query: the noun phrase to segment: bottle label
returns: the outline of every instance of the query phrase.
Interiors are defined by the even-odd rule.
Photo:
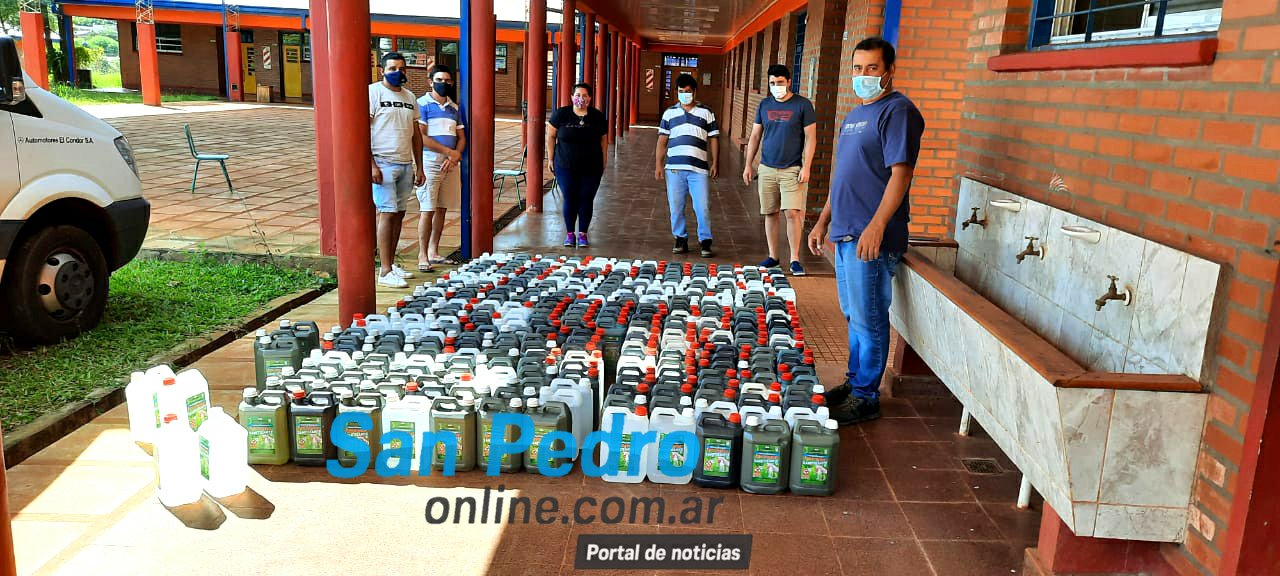
[[[528,452],[529,458],[536,468],[540,463],[538,459],[539,449],[539,445],[543,437],[547,434],[555,431],[555,428],[540,426],[535,426],[533,437]],[[546,462],[549,466],[554,464],[554,462]]]
[[[162,425],[162,421],[159,404],[158,393],[152,393],[152,405],[154,412],[155,422],[155,426],[157,429]]]
[[[349,422],[346,426],[344,431],[349,436],[362,442],[369,447],[370,431],[361,427],[356,422]],[[350,451],[342,450],[342,457],[348,459],[355,459],[356,455]]]
[[[274,425],[274,418],[269,416],[249,416],[246,420],[246,427],[248,435],[249,454],[257,454],[275,456],[277,448]]]
[[[704,444],[704,450],[702,471],[704,476],[708,476],[725,478],[729,477],[731,471],[732,449],[732,441],[718,438],[706,438]]]
[[[310,454],[314,455],[323,454],[322,416],[296,416],[295,421],[296,454]]]
[[[618,473],[626,473],[629,469],[629,460],[631,449],[631,433],[625,433],[621,435],[621,440],[619,452],[618,469]]]
[[[390,430],[397,431],[405,431],[412,437],[417,440],[415,433],[415,422],[411,421],[390,421]],[[399,449],[402,444],[400,440],[396,439],[392,439],[389,443],[389,448],[393,450]]]
[[[199,440],[200,474],[206,481],[210,480],[210,444],[208,438],[202,435]]]
[[[265,376],[280,376],[282,367],[292,366],[292,356],[270,356],[264,355],[263,362]]]
[[[492,428],[492,424],[481,424],[481,449],[480,466],[487,466],[490,451]],[[506,466],[511,463],[512,455],[508,453],[503,455],[500,462],[500,466]],[[514,438],[515,427],[508,427],[506,438],[510,441]]]
[[[190,425],[193,431],[198,431],[199,427],[207,420],[208,407],[207,406],[207,396],[203,393],[198,393],[189,397],[186,401],[187,413]]]
[[[781,458],[779,444],[755,444],[753,449],[752,472],[752,481],[770,484],[777,484],[779,480]]]
[[[462,430],[462,425],[457,423],[443,423],[438,425],[438,432],[443,432],[447,431],[452,432],[456,440],[455,465],[461,463],[464,452],[464,440]],[[446,445],[442,442],[436,444],[435,457],[435,462],[443,462],[446,455]]]
[[[687,450],[686,445],[682,442],[673,442],[670,447],[670,463],[675,468],[680,468],[684,466],[687,456]],[[667,433],[660,433],[658,440],[660,446]]]
[[[824,486],[828,483],[829,471],[830,448],[805,446],[802,453],[800,476],[800,484],[810,486]]]

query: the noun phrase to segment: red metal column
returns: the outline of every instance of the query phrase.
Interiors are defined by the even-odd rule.
[[[38,12],[20,12],[20,20],[23,37],[22,39],[23,67],[39,86],[45,89],[49,89],[49,80],[44,23],[42,14]]]
[[[138,22],[136,26],[141,88],[143,103],[152,106],[161,106],[160,83],[156,42],[155,24]]]
[[[633,64],[631,70],[631,90],[629,126],[638,122],[639,92],[640,94],[640,62],[641,50],[638,45],[633,45]]]
[[[598,83],[595,77],[595,65],[596,61],[595,54],[595,34],[596,18],[595,13],[585,13],[585,29],[583,39],[583,61],[582,66],[584,82],[591,84],[594,89],[599,89]]]
[[[312,85],[313,111],[316,129],[316,154],[318,171],[317,178],[319,198],[320,241],[321,252],[326,255],[336,255],[338,250],[337,211],[335,195],[334,172],[333,108],[330,72],[329,30],[327,16],[327,0],[310,0],[310,12],[309,25],[311,33],[312,67]]]
[[[530,0],[529,9],[529,44],[527,48],[525,79],[526,100],[528,104],[528,119],[525,128],[527,147],[527,174],[530,175],[526,189],[526,207],[531,212],[541,212],[543,208],[542,186],[544,170],[545,149],[546,101],[546,59],[536,55],[545,55],[547,47],[545,34],[547,13],[546,0]]]
[[[603,21],[599,21],[600,31],[596,39],[595,56],[593,61],[596,78],[595,93],[596,107],[602,111],[607,109],[601,103],[607,103],[607,71],[606,48],[610,39],[609,26]]]
[[[240,31],[228,28],[224,35],[224,51],[227,70],[229,89],[228,99],[232,101],[243,101],[243,87],[242,48]]]
[[[557,87],[559,92],[556,99],[556,106],[565,106],[571,103],[572,86],[576,83],[576,75],[575,71],[576,63],[576,0],[564,0],[560,36],[559,61],[558,65],[559,71]]]
[[[471,250],[474,257],[493,250],[493,174],[495,139],[494,113],[495,99],[495,73],[494,66],[496,35],[496,22],[493,10],[494,0],[470,0],[470,74],[470,117],[473,121],[467,126],[470,167]]]
[[[610,88],[612,92],[612,102],[617,103],[612,108],[611,120],[612,126],[610,137],[612,143],[616,143],[616,139],[620,136],[621,120],[621,112],[624,104],[622,96],[621,83],[624,73],[622,66],[623,60],[622,56],[623,38],[622,34],[615,34],[612,44],[611,65],[613,72],[611,73]]]
[[[348,326],[354,313],[369,313],[376,308],[374,277],[375,216],[371,196],[370,158],[371,150],[368,114],[368,94],[370,30],[369,0],[337,0],[325,3],[327,41],[332,131],[331,135],[332,155],[328,163],[334,177],[335,213],[343,216],[336,221],[339,304],[339,321]],[[349,164],[338,170],[337,159],[345,159]],[[324,63],[313,62],[314,68],[325,68]]]
[[[617,88],[619,92],[619,102],[617,122],[617,136],[621,138],[625,136],[625,126],[626,124],[624,120],[628,106],[626,85],[628,81],[628,52],[629,40],[625,37],[620,38],[619,61],[619,80],[617,83]]]

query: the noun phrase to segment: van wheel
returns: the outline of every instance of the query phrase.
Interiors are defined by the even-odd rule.
[[[8,331],[20,342],[34,344],[53,344],[96,326],[102,318],[107,298],[109,274],[101,248],[87,232],[74,226],[61,225],[43,228],[25,237],[16,244],[6,265],[0,290],[7,309]]]

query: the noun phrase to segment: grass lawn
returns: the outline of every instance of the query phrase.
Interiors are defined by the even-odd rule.
[[[91,77],[95,88],[120,88],[122,85],[121,74],[118,70],[114,72],[105,74],[92,73]]]
[[[31,350],[14,350],[8,341],[0,341],[0,420],[8,431],[64,405],[85,398],[88,392],[99,387],[124,385],[131,371],[146,368],[147,359],[173,348],[192,337],[228,327],[260,310],[269,300],[304,289],[319,287],[327,281],[304,271],[251,264],[222,264],[205,255],[186,262],[135,260],[112,275],[107,310],[100,326],[72,341]]]
[[[51,92],[63,99],[77,105],[83,105],[117,103],[142,103],[142,95],[138,92],[100,92],[80,89],[62,84],[52,86]],[[174,92],[163,92],[162,99],[166,102],[217,101],[223,100],[220,96]]]

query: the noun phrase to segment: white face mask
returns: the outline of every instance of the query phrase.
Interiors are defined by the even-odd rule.
[[[679,102],[683,105],[690,105],[693,101],[693,93],[683,92],[678,94],[678,98]]]
[[[786,96],[789,87],[783,86],[773,86],[772,84],[769,88],[772,96],[776,99],[781,99]]]

